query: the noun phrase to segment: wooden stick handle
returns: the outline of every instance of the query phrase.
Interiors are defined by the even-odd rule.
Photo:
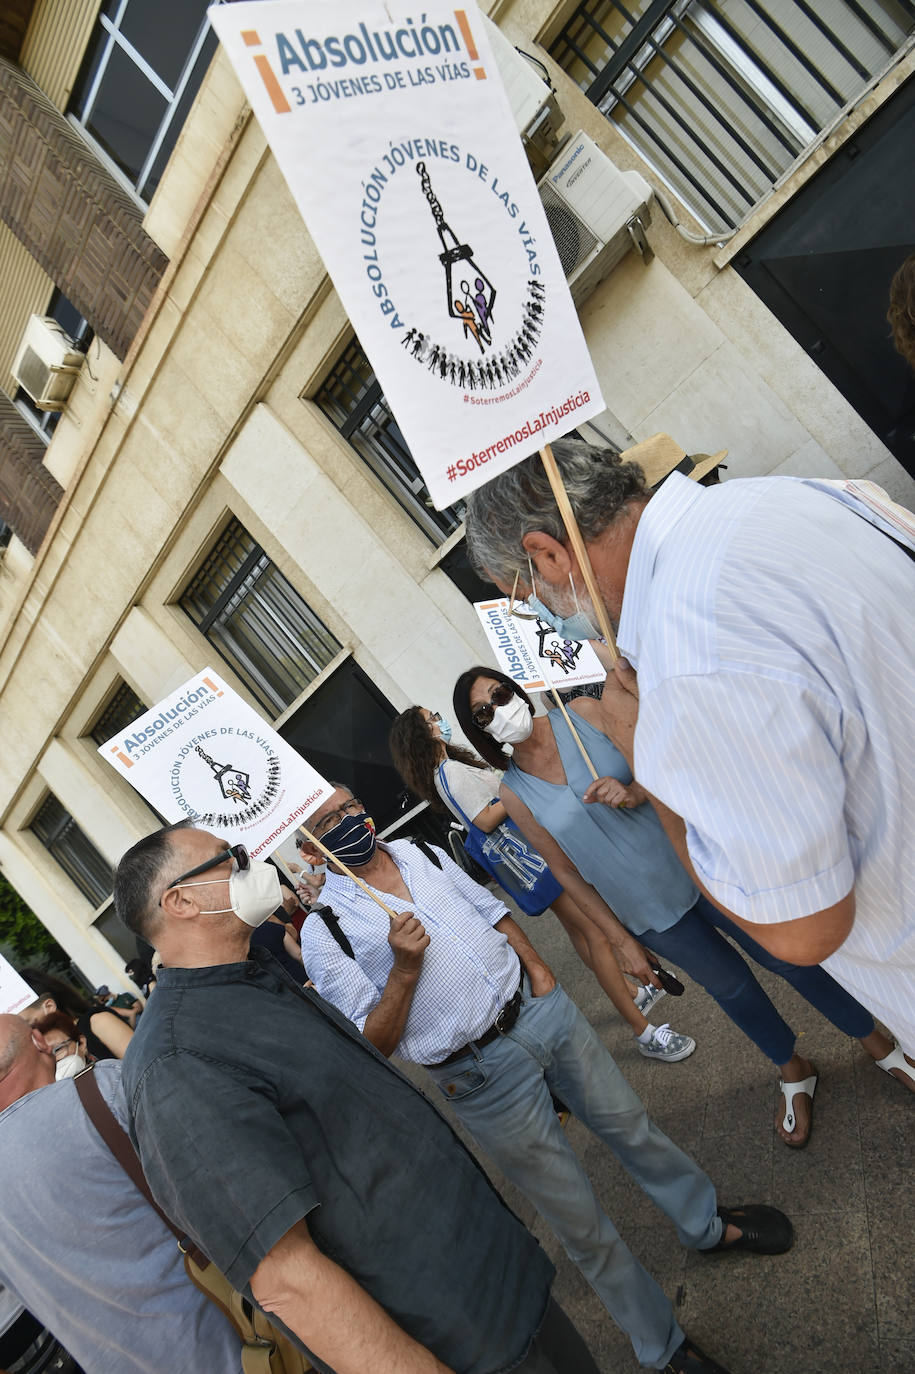
[[[342,870],[365,894],[385,911],[391,920],[397,919],[399,914],[389,906],[338,857],[307,829],[306,825],[299,825],[300,832],[318,849],[330,860]]]
[[[571,732],[581,754],[594,780],[599,776],[566,707],[559,694],[555,685],[551,685],[551,692]]]
[[[614,662],[620,657],[603,600],[598,590],[590,560],[579,528],[553,454],[548,444],[539,451],[573,549],[580,566],[587,590],[597,616],[601,633],[607,644],[611,657]]]

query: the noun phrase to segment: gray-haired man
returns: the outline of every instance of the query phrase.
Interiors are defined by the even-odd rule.
[[[714,903],[776,956],[799,964],[822,963],[837,980],[895,1031],[901,1043],[877,1062],[915,1090],[915,1021],[915,698],[910,688],[915,675],[915,535],[877,490],[786,477],[733,481],[707,489],[674,472],[651,497],[640,469],[579,441],[563,440],[552,446],[609,616],[618,626],[618,643],[629,662],[617,668],[604,693],[605,725],[643,785],[663,804],[662,819],[684,862]],[[468,499],[467,536],[471,559],[506,591],[516,576],[558,616],[597,621],[540,459],[532,457],[491,481]]]

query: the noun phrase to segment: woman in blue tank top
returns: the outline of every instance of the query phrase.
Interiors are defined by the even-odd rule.
[[[812,1064],[795,1053],[795,1034],[782,1018],[737,950],[721,935],[723,931],[761,965],[781,975],[842,1031],[866,1043],[876,1030],[870,1014],[818,966],[800,967],[777,960],[728,919],[696,888],[681,865],[644,790],[635,781],[623,757],[600,728],[600,705],[594,699],[578,698],[570,706],[578,735],[600,778],[613,780],[601,789],[608,803],[582,800],[594,780],[568,725],[558,709],[536,718],[529,698],[509,677],[482,665],[462,674],[454,689],[454,712],[468,740],[488,763],[505,771],[499,795],[508,812],[578,906],[620,947],[620,923],[653,952],[678,963],[780,1069],[780,1101],[775,1127],[785,1143],[796,1148],[807,1144],[816,1078]],[[627,969],[641,978],[643,969]]]

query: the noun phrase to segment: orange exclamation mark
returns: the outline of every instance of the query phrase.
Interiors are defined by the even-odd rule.
[[[222,696],[224,694],[222,690],[217,687],[209,678],[205,677],[204,676],[203,681],[208,688],[218,696]]]
[[[469,55],[474,63],[480,62],[479,56],[469,24],[466,16],[466,12],[462,10],[456,10],[454,13],[463,37]],[[473,68],[475,77],[479,80],[486,79],[486,72],[482,65]]]
[[[127,768],[133,766],[133,761],[116,745],[111,747],[110,753],[111,751]]]
[[[291,108],[266,56],[261,54],[254,56],[254,62],[261,76],[275,110],[279,113],[290,112]],[[241,32],[241,37],[247,47],[261,46],[259,36],[256,30],[246,30]]]

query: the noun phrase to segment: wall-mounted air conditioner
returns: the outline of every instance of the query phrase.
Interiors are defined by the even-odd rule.
[[[526,58],[488,17],[482,16],[500,75],[508,96],[517,128],[523,139],[528,157],[535,166],[535,175],[540,175],[555,153],[558,143],[558,131],[565,120],[544,70]]]
[[[53,318],[33,314],[29,320],[12,369],[13,375],[19,384],[28,394],[38,409],[44,411],[59,411],[63,409],[85,356],[75,347],[72,339]]]
[[[635,170],[620,171],[591,139],[581,132],[569,139],[537,186],[574,301],[581,303],[612,270],[632,247],[636,247],[647,259],[652,254],[643,233],[650,221],[649,203],[652,193],[650,186]]]

